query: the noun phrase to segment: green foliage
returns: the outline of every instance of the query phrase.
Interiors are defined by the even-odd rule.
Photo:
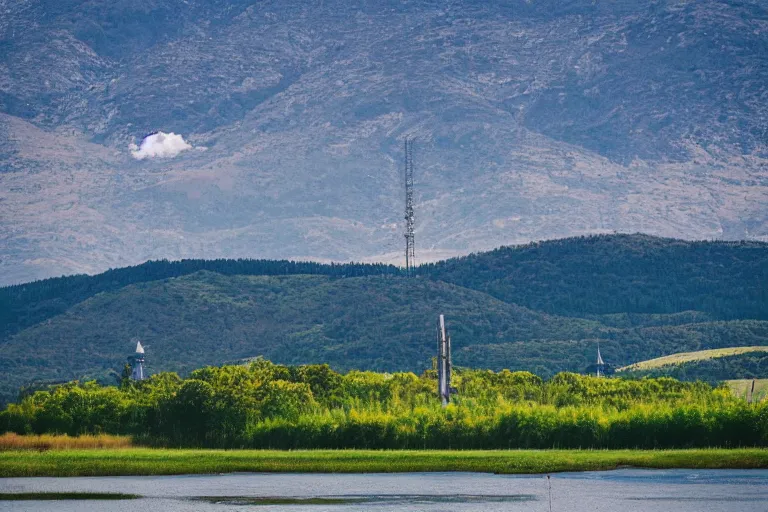
[[[147,365],[150,373],[171,371],[184,375],[203,365],[228,363],[260,356],[285,364],[328,363],[334,370],[424,371],[434,353],[433,331],[436,313],[445,313],[452,332],[455,364],[479,368],[528,370],[545,379],[563,371],[584,372],[593,364],[598,340],[606,363],[619,366],[672,353],[712,348],[768,344],[768,245],[760,243],[688,242],[634,235],[613,235],[560,240],[508,248],[420,267],[416,279],[405,278],[397,267],[382,265],[328,265],[306,262],[251,260],[194,260],[150,262],[93,276],[74,276],[0,288],[0,365],[6,372],[0,384],[0,406],[16,396],[21,386],[26,394],[74,379],[116,383],[135,336],[148,346]],[[340,388],[338,383],[323,383],[323,369],[306,381],[317,398],[330,399]],[[746,374],[735,369],[731,379]]]
[[[334,277],[348,277],[378,275],[399,275],[401,270],[391,265],[375,264],[326,264],[280,260],[225,259],[209,260],[188,259],[172,262],[167,260],[151,261],[136,266],[110,270],[96,276],[78,275],[47,279],[13,286],[0,287],[0,338],[46,319],[62,313],[70,307],[99,293],[117,290],[131,284],[149,282],[188,275],[201,271],[215,272],[224,275],[258,275],[269,276],[292,275],[322,275]]]
[[[655,448],[768,446],[768,403],[749,404],[734,397],[728,389],[667,378],[632,380],[590,377],[563,372],[547,382],[529,372],[457,370],[454,382],[460,393],[444,410],[437,399],[434,372],[389,374],[354,371],[340,375],[325,365],[289,367],[259,359],[246,366],[207,367],[192,372],[188,379],[180,379],[174,374],[158,374],[147,380],[118,387],[73,382],[29,395],[0,414],[0,429],[22,433],[133,435],[138,441],[164,446],[241,448],[474,449],[520,448]]]

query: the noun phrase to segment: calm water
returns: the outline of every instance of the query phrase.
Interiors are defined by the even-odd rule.
[[[113,501],[70,501],[52,502],[36,501],[0,502],[0,511],[154,511],[243,511],[248,510],[311,511],[315,512],[368,510],[381,511],[549,511],[547,479],[542,476],[509,476],[469,473],[418,473],[414,474],[324,475],[302,474],[239,474],[160,477],[24,478],[0,479],[0,492],[117,492],[144,495],[141,500]],[[607,472],[553,474],[551,481],[552,510],[559,512],[611,511],[756,512],[768,512],[768,470],[619,470]],[[245,497],[334,497],[366,500],[341,504],[324,504],[250,505],[241,503]],[[230,497],[219,503],[199,500],[195,497]]]

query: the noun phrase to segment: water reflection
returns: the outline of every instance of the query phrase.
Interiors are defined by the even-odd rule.
[[[218,512],[252,510],[332,512],[359,510],[394,511],[549,511],[547,482],[544,476],[520,476],[465,473],[418,473],[414,474],[321,474],[241,474],[156,477],[42,478],[0,479],[0,492],[112,492],[142,495],[141,499],[134,501],[46,501],[0,501],[0,511],[65,512],[99,511],[114,512],[145,510]],[[766,512],[768,508],[768,470],[674,470],[664,471],[624,469],[608,472],[552,474],[552,511],[586,512],[591,511],[656,512],[678,511],[683,512]]]

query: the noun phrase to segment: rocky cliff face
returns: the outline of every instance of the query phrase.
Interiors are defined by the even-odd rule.
[[[331,260],[398,260],[402,244],[402,137],[416,136],[417,256],[423,260],[530,240],[599,232],[634,231],[685,238],[768,239],[768,3],[711,1],[519,1],[500,7],[488,2],[303,1],[119,0],[0,0],[0,261],[0,285],[71,272],[92,272],[154,258],[274,257]],[[155,131],[180,133],[193,147],[173,158],[134,158],[128,146]]]

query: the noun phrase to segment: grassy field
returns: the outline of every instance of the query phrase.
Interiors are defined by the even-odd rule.
[[[752,379],[741,379],[737,380],[728,380],[726,382],[734,394],[736,396],[747,399],[749,394],[749,390],[752,385]],[[753,402],[757,402],[768,399],[768,379],[755,379],[755,388],[753,398],[752,396]]]
[[[627,466],[651,468],[768,468],[768,449],[712,449],[647,451],[641,450],[535,450],[491,451],[409,451],[319,450],[315,451],[207,450],[182,450],[131,448],[127,449],[26,451],[0,451],[0,477],[56,476],[157,475],[245,472],[414,472],[457,471],[505,473],[543,473],[567,471],[606,470]]]
[[[736,347],[705,350],[700,351],[679,353],[639,362],[617,369],[617,372],[628,371],[647,370],[689,362],[731,356],[754,352],[768,352],[768,346],[750,346],[748,347]]]

